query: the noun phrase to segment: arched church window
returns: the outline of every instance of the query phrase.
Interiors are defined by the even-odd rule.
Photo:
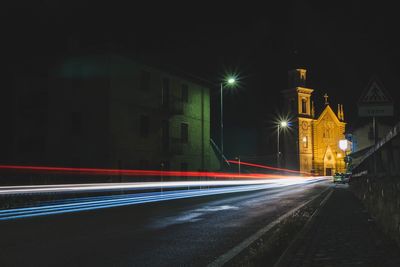
[[[330,138],[331,136],[331,132],[329,128],[325,128],[324,131],[323,137],[326,138]]]

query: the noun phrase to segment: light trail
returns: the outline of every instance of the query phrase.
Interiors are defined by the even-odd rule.
[[[281,171],[293,173],[309,175],[314,175],[311,173],[302,171],[286,169],[284,168],[280,168],[264,165],[256,164],[247,162],[232,160],[226,160],[230,163],[237,164],[254,167],[260,168],[277,171]]]
[[[120,195],[91,197],[67,199],[44,203],[38,206],[17,208],[0,210],[0,220],[8,220],[40,216],[59,214],[108,208],[149,203],[163,201],[196,197],[232,193],[243,192],[283,187],[291,185],[315,183],[325,181],[326,177],[319,177],[307,179],[298,179],[278,180],[274,182],[268,181],[254,181],[254,184],[249,184],[250,181],[241,181],[245,184],[231,184],[226,187],[205,189],[158,192],[141,193]],[[190,182],[180,182],[174,186],[180,187],[185,186]],[[191,183],[199,185],[200,180]],[[160,186],[160,183],[154,183],[154,186]],[[240,182],[238,181],[228,181],[231,182]],[[62,185],[65,187],[70,185]]]
[[[0,195],[32,194],[47,193],[73,193],[80,192],[101,191],[124,190],[140,190],[164,188],[176,188],[195,187],[218,186],[228,186],[251,185],[274,183],[284,185],[298,184],[312,178],[299,179],[298,177],[285,177],[287,178],[274,179],[240,180],[234,180],[228,181],[224,180],[210,181],[182,181],[160,182],[146,182],[114,183],[102,183],[80,184],[41,185],[13,186],[0,186]],[[313,177],[314,179],[319,177]]]
[[[36,172],[40,172],[62,174],[72,174],[103,175],[112,175],[149,177],[150,176],[179,177],[196,177],[219,178],[228,178],[251,179],[285,178],[287,178],[287,175],[255,173],[240,173],[242,174],[234,173],[212,172],[182,171],[171,171],[149,170],[137,170],[115,169],[84,168],[60,167],[36,166],[1,165],[0,166],[0,170],[4,170]],[[281,169],[286,171],[286,169]],[[291,171],[295,172],[299,173],[296,171]]]
[[[5,220],[64,213],[107,208],[186,198],[220,194],[250,191],[319,182],[326,179],[325,177],[312,177],[279,175],[279,174],[248,173],[194,172],[147,170],[131,170],[109,169],[32,166],[0,165],[0,170],[8,170],[15,171],[83,175],[108,175],[150,177],[158,176],[169,177],[198,177],[218,179],[224,180],[198,181],[141,182],[121,183],[96,183],[74,184],[46,185],[6,186],[0,186],[0,197],[56,193],[76,193],[123,190],[156,190],[164,188],[170,191],[112,195],[108,196],[85,197],[59,200],[51,202],[47,202],[34,206],[0,210],[0,220]],[[249,163],[241,162],[241,164],[273,170],[288,171],[298,173],[300,172]],[[191,187],[200,187],[196,190],[182,190]],[[204,187],[213,187],[205,190]]]

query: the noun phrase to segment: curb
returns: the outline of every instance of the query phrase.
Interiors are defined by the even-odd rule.
[[[328,191],[333,189],[329,187],[320,193],[316,196],[300,205],[292,209],[264,227],[251,236],[246,239],[225,253],[220,256],[214,261],[207,265],[207,267],[211,267],[222,266],[226,264],[258,240],[269,231],[274,227],[299,210],[312,202]],[[328,193],[329,196],[332,193]],[[323,201],[326,199],[325,197]]]
[[[314,212],[308,220],[302,229],[295,237],[284,252],[282,254],[274,265],[273,267],[283,267],[288,266],[289,262],[290,258],[291,259],[290,255],[293,255],[294,252],[300,243],[302,239],[311,228],[314,222],[316,217],[325,205],[331,196],[334,190],[332,188],[325,198],[321,201],[319,206]]]

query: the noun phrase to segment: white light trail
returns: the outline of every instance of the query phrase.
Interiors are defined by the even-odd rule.
[[[176,188],[191,186],[225,186],[207,189],[183,190],[158,192],[139,193],[107,196],[87,197],[60,200],[46,203],[31,207],[23,207],[10,209],[0,210],[0,220],[10,220],[15,219],[66,213],[123,206],[140,204],[170,200],[204,196],[222,194],[242,192],[260,190],[270,188],[277,188],[292,185],[314,183],[328,180],[324,177],[314,177],[309,179],[304,179],[294,178],[270,180],[236,181],[203,181],[140,183],[102,184],[66,185],[50,185],[15,187],[9,186],[0,188],[3,195],[18,194],[23,194],[55,192],[67,192],[101,190],[130,189],[151,189],[163,187]]]
[[[133,190],[146,189],[169,188],[199,187],[212,186],[230,186],[247,185],[270,184],[274,184],[287,185],[307,183],[311,181],[316,181],[320,179],[327,179],[324,177],[311,177],[307,178],[303,177],[289,176],[289,178],[253,180],[234,180],[228,181],[224,180],[210,181],[192,181],[158,182],[145,182],[137,183],[139,182],[123,183],[101,183],[79,184],[42,185],[12,186],[0,186],[0,195],[26,194],[49,193],[69,193],[95,191],[122,190],[132,189]]]

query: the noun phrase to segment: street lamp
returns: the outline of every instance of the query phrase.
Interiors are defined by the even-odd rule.
[[[343,151],[345,152],[347,150],[348,146],[347,140],[345,139],[341,140],[339,140],[339,148]]]
[[[240,176],[241,172],[241,165],[240,167],[241,161],[240,156],[237,156],[239,157],[234,158],[238,160],[238,173]]]
[[[235,86],[237,82],[235,77],[231,76],[229,77],[227,77],[224,81],[220,83],[220,117],[220,125],[221,149],[221,169],[223,168],[224,158],[223,160],[224,154],[223,135],[223,94],[224,82],[228,87],[232,87]]]
[[[277,128],[277,167],[280,167],[280,128],[285,128],[289,126],[288,121],[284,120],[279,122],[278,121]]]
[[[235,78],[232,77],[227,80],[227,81],[229,85],[234,85],[236,81]]]

